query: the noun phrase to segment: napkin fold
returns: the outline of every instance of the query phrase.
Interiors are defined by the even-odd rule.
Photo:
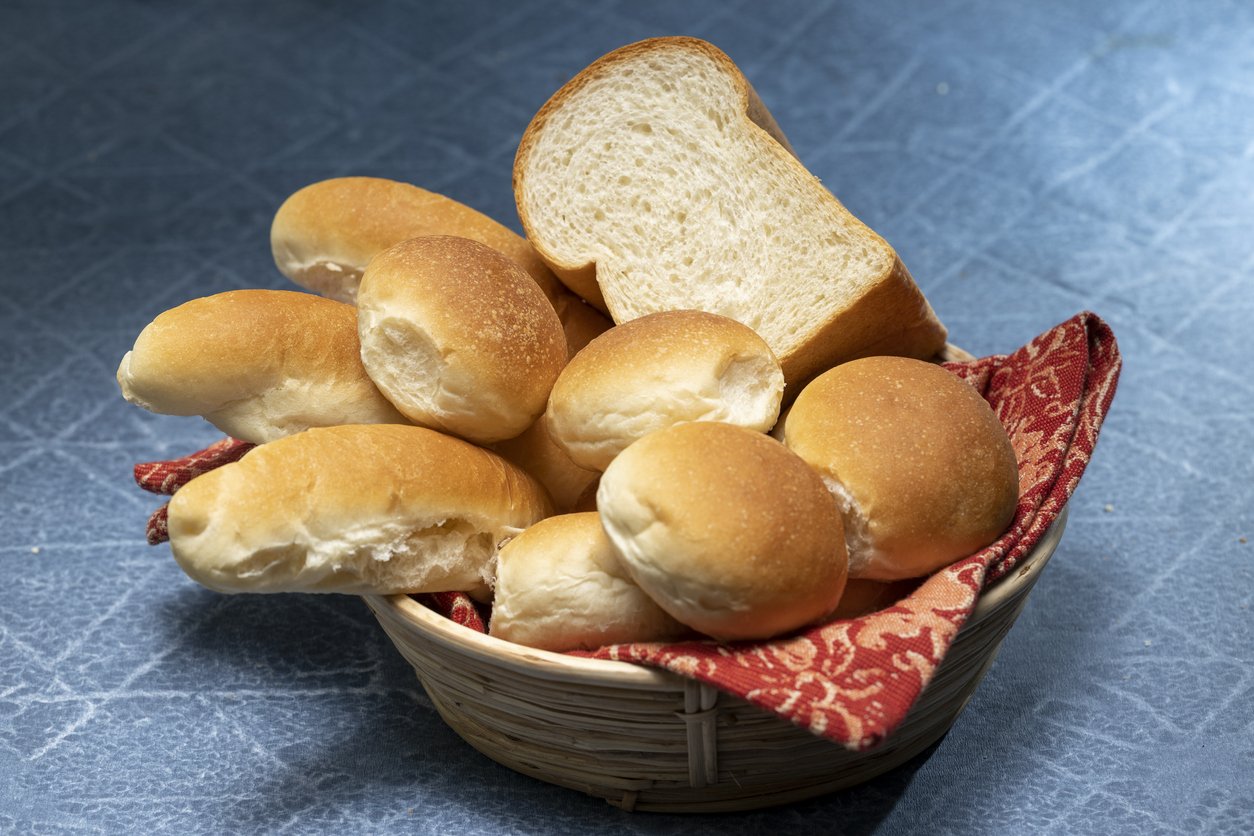
[[[944,367],[973,385],[987,400],[1009,434],[1019,465],[1020,497],[1014,521],[998,542],[939,571],[896,605],[859,618],[835,620],[774,640],[728,644],[711,641],[618,644],[578,655],[657,666],[723,690],[853,750],[867,750],[887,738],[902,721],[935,672],[985,588],[1014,569],[1061,513],[1090,459],[1117,384],[1122,361],[1111,328],[1095,314],[1083,311],[1009,354],[988,356],[967,363],[946,363]],[[228,439],[185,459],[136,466],[136,481],[146,489],[169,494],[200,473],[241,457],[252,445]],[[478,609],[462,592],[417,596],[424,604],[471,629],[485,631]],[[149,523],[149,543],[164,540],[162,506]]]

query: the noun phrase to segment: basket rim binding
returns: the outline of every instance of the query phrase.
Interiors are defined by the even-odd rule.
[[[363,596],[372,610],[389,610],[421,631],[432,641],[457,652],[465,653],[536,678],[558,681],[576,677],[586,684],[635,689],[674,688],[688,679],[672,672],[635,663],[575,656],[532,648],[506,641],[462,626],[426,607],[408,595]],[[1015,604],[1017,590],[1024,585],[1031,586],[1057,547],[1065,528],[1068,512],[1066,505],[1034,548],[1023,557],[1018,566],[982,593],[963,630],[984,620],[1003,607]]]

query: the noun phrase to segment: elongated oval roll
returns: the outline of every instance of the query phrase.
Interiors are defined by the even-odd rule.
[[[125,399],[153,412],[176,415],[200,415],[231,437],[262,444],[311,427],[364,423],[409,423],[376,388],[362,366],[357,330],[357,314],[352,306],[304,293],[274,290],[236,290],[196,299],[158,315],[141,333],[118,367],[117,379]]]
[[[379,254],[365,271],[359,291],[357,308],[362,362],[379,389],[410,421],[483,443],[519,436],[543,412],[552,384],[566,362],[566,349],[560,322],[538,288],[517,265],[493,249],[472,240],[449,236],[431,236],[407,240]]]
[[[1005,429],[975,389],[937,365],[905,358],[871,357],[843,364],[814,379],[797,397],[784,423],[783,436],[786,445],[813,466],[842,504],[852,577],[887,581],[926,575],[993,542],[1013,520],[1018,496],[1018,473],[1015,455]]]
[[[188,575],[205,586],[223,592],[327,592],[388,594],[476,589],[487,580],[498,544],[553,512],[547,494],[530,477],[491,452],[431,430],[400,425],[355,425],[311,430],[252,449],[240,460],[197,477],[176,493],[169,504],[169,537],[174,557]]]
[[[490,634],[508,641],[557,652],[581,649],[590,650],[613,643],[672,640],[688,632],[640,589],[620,563],[596,513],[581,513],[550,517],[530,527],[499,550]]]
[[[680,622],[713,637],[725,640],[768,638],[819,620],[834,611],[846,582],[846,557],[839,507],[819,477],[806,463],[769,436],[727,424],[695,421],[653,432],[626,448],[602,475],[596,502],[605,530],[633,579],[664,609]]]
[[[363,272],[373,256],[405,240],[426,235],[452,235],[472,239],[493,248],[518,264],[539,286],[562,321],[571,356],[613,323],[562,285],[526,239],[482,213],[442,195],[405,183],[375,177],[345,177],[316,182],[293,193],[279,208],[271,226],[271,246],[277,267],[292,281],[330,298],[354,304]]]
[[[644,316],[613,328],[590,342],[565,368],[554,385],[546,411],[549,430],[556,443],[581,467],[603,471],[627,445],[653,431],[684,421],[720,421],[763,431],[770,430],[778,415],[784,386],[783,372],[767,344],[747,326],[726,317],[698,311],[669,311]]]

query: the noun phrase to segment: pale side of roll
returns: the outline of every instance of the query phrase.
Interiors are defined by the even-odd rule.
[[[602,475],[596,503],[605,529],[632,578],[664,609],[682,623],[715,638],[725,640],[770,638],[825,618],[836,608],[846,581],[846,556],[839,507],[819,477],[806,463],[769,436],[729,424],[694,421],[650,433],[623,451]]]
[[[455,200],[406,183],[371,177],[343,177],[317,182],[295,192],[279,207],[271,227],[272,252],[278,269],[292,281],[330,298],[354,304],[363,272],[373,256],[405,240],[426,235],[452,235],[472,239],[493,248],[518,264],[540,287],[562,321],[571,355],[613,324],[608,318],[568,290],[553,274],[526,239],[491,218]]]
[[[597,479],[600,472],[579,467],[570,458],[553,440],[547,428],[546,416],[542,414],[531,426],[517,437],[492,444],[490,448],[527,472],[548,490],[559,512],[564,513],[573,510],[585,492]]]
[[[819,376],[800,393],[784,421],[784,443],[816,469],[843,507],[851,577],[891,580],[923,576],[992,543],[1013,521],[1019,486],[1016,458],[1005,429],[976,390],[939,366],[908,358],[872,357],[846,363]]]
[[[603,471],[625,447],[648,433],[683,421],[715,421],[735,424],[759,431],[769,431],[777,419],[784,387],[783,371],[768,345],[748,327],[726,317],[698,311],[668,311],[640,317],[611,329],[590,342],[565,368],[554,385],[546,411],[549,429],[556,443],[581,467]]]
[[[351,306],[302,292],[271,290],[236,290],[190,301],[158,315],[139,335],[132,350],[123,357],[116,375],[125,399],[153,412],[176,415],[200,415],[231,437],[260,444],[312,427],[372,423],[409,423],[376,388],[362,366],[357,330],[357,311]]]
[[[505,540],[553,512],[545,491],[525,474],[491,452],[431,430],[400,425],[355,425],[311,430],[254,448],[240,460],[199,476],[177,492],[169,503],[169,540],[175,559],[190,577],[207,587],[224,592],[327,592],[379,594],[474,590],[489,582],[496,548]]]
[[[513,261],[481,243],[453,236],[430,236],[406,240],[376,256],[362,278],[357,303],[362,364],[379,389],[411,421],[481,443],[495,442],[522,434],[543,412],[552,385],[566,361],[566,347],[560,322],[536,285]]]
[[[507,641],[552,651],[589,650],[615,643],[672,640],[690,631],[667,614],[633,580],[620,563],[596,513],[581,513],[550,517],[530,527],[499,550],[490,634]]]

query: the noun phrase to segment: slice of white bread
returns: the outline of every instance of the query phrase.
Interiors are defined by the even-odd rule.
[[[666,309],[700,309],[736,319],[760,333],[779,358],[792,393],[801,383],[839,362],[876,353],[928,358],[942,348],[946,332],[892,247],[849,213],[795,157],[747,80],[725,54],[705,41],[682,37],[653,39],[626,46],[600,58],[563,87],[541,108],[524,133],[514,164],[514,193],[527,238],[559,277],[583,295],[594,279],[616,323]]]

